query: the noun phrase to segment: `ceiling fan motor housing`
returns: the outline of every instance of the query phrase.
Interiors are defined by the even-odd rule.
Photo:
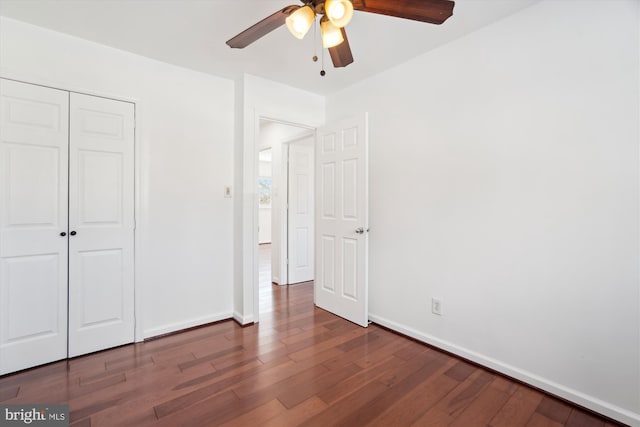
[[[325,0],[302,0],[302,1],[305,5],[309,5],[314,11],[316,14],[320,15],[324,15],[325,13]]]

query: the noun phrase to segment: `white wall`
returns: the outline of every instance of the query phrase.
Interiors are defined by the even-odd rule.
[[[68,89],[137,101],[139,197],[136,237],[136,286],[142,299],[137,319],[142,322],[144,338],[231,316],[233,294],[233,255],[229,249],[233,244],[233,200],[223,198],[223,186],[232,184],[233,172],[234,102],[233,81],[198,73],[9,19],[0,18],[0,71],[2,75]]]
[[[246,324],[258,320],[258,306],[257,287],[258,281],[257,254],[257,196],[256,189],[257,153],[260,118],[270,119],[313,127],[323,124],[325,119],[325,97],[250,75],[244,75],[242,79],[236,81],[236,99],[242,99],[242,115],[235,118],[241,121],[236,127],[236,145],[235,182],[236,188],[242,188],[241,200],[236,200],[235,210],[236,226],[234,230],[236,247],[235,284],[234,317],[239,323]]]
[[[328,120],[363,111],[370,112],[370,317],[375,321],[450,350],[627,423],[640,425],[639,167],[638,48],[638,2],[634,0],[592,1],[549,0],[327,98]],[[433,296],[443,298],[443,317],[431,314],[430,301]]]

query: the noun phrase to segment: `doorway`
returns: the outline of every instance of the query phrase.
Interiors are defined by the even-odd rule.
[[[314,185],[314,152],[315,140],[314,135],[307,135],[283,145],[283,154],[287,159],[283,172],[287,184],[283,189],[286,193],[283,198],[286,202],[285,216],[282,226],[287,238],[283,240],[282,256],[287,259],[282,267],[282,283],[290,285],[314,281],[314,244],[315,240]]]
[[[292,262],[289,248],[288,211],[289,207],[288,152],[290,144],[295,144],[306,139],[306,144],[313,144],[315,137],[315,130],[303,125],[288,123],[272,119],[260,118],[256,148],[258,161],[257,181],[258,207],[258,255],[256,259],[258,273],[256,287],[259,298],[258,317],[263,313],[268,313],[272,307],[273,286],[283,286],[289,284],[288,275],[288,263]],[[301,196],[306,194],[307,202],[313,203],[313,196],[305,192],[298,192]],[[295,258],[313,260],[313,252]]]

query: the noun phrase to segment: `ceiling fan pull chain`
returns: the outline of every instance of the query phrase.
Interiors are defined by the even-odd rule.
[[[313,62],[317,62],[318,61],[317,50],[317,22],[314,18],[314,39],[313,46],[314,54],[312,58]]]
[[[326,71],[324,69],[324,65],[325,49],[322,49],[322,68],[320,72],[320,75],[324,77],[326,75]]]

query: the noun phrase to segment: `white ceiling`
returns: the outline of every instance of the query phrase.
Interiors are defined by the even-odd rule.
[[[347,30],[355,62],[346,68],[334,69],[327,51],[324,58],[327,75],[320,77],[321,65],[310,60],[314,54],[314,38],[311,31],[302,42],[290,35],[285,27],[279,28],[243,50],[228,48],[225,41],[270,14],[290,4],[298,4],[295,0],[0,0],[0,15],[69,34],[123,50],[206,73],[232,78],[244,72],[321,94],[331,93],[410,59],[527,7],[540,0],[456,0],[453,17],[440,26],[357,11]]]

